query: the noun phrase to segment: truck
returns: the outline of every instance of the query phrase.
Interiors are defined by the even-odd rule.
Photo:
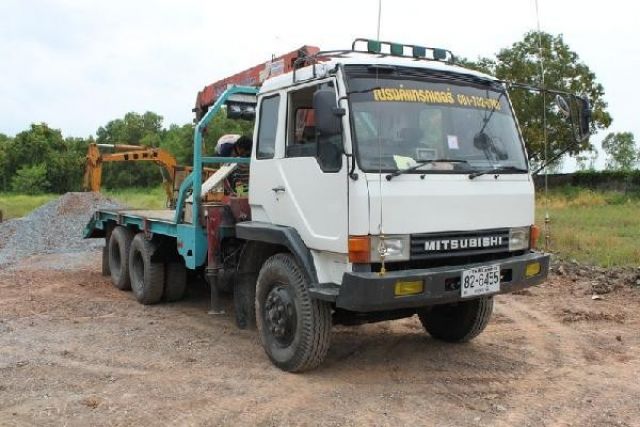
[[[554,94],[551,90],[514,84],[457,65],[449,50],[358,38],[349,49],[302,54],[252,87],[229,84],[204,108],[197,108],[198,119],[194,132],[193,170],[181,184],[174,210],[97,210],[85,228],[85,238],[104,238],[103,271],[117,288],[131,291],[142,305],[178,300],[184,295],[188,271],[203,274],[211,288],[211,313],[224,312],[220,292],[232,292],[235,321],[240,328],[256,328],[267,357],[281,370],[298,373],[321,365],[330,346],[332,325],[352,325],[417,316],[427,335],[451,343],[467,342],[483,332],[493,312],[493,297],[541,284],[548,276],[550,255],[535,248],[539,232],[534,220],[534,186],[525,146],[508,94],[512,86]],[[214,115],[224,110],[230,118],[255,119],[252,154],[247,158],[202,156],[203,134]],[[564,113],[577,138],[588,137],[590,114],[587,98],[557,92],[559,113]],[[249,171],[245,186],[240,190],[227,182],[242,169]],[[220,164],[218,171],[202,182],[203,166]]]

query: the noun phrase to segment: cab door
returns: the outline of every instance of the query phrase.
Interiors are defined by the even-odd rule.
[[[348,224],[347,163],[343,153],[341,135],[325,137],[316,131],[312,97],[319,88],[336,90],[334,80],[327,81],[299,86],[287,93],[287,120],[284,155],[279,161],[278,169],[279,177],[278,185],[284,187],[279,197],[279,202],[282,206],[280,220],[282,224],[294,226],[310,248],[320,250],[342,253],[347,253],[347,242]]]
[[[271,223],[294,227],[309,249],[342,253],[347,251],[348,216],[347,163],[343,152],[341,135],[325,138],[315,130],[313,107],[313,95],[318,88],[336,88],[332,79],[319,83],[301,85],[279,95],[278,121],[273,159],[262,159],[258,158],[269,143],[269,126],[263,121],[271,115],[265,108],[266,99],[262,100],[259,121],[257,125],[258,133],[256,151],[256,160],[252,163],[251,194],[256,190],[261,193],[252,198],[252,215],[256,207],[260,217],[267,218]],[[260,220],[254,215],[253,220]]]
[[[286,109],[286,102],[282,102],[283,94],[277,92],[263,95],[259,99],[257,120],[254,132],[254,147],[250,166],[249,199],[252,220],[275,224],[279,223],[277,219],[283,215],[279,212],[281,208],[280,199],[278,165],[284,149],[284,140]]]

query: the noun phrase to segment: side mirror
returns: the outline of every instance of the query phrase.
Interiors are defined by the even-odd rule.
[[[580,114],[580,130],[582,135],[585,136],[589,135],[590,131],[590,126],[592,119],[592,112],[589,100],[585,95],[580,100],[581,105]]]
[[[318,131],[320,135],[327,136],[339,135],[342,131],[341,126],[341,118],[345,113],[344,109],[338,108],[336,102],[336,95],[334,90],[328,89],[319,89],[314,93],[313,100],[313,106],[315,117],[316,130]]]
[[[237,119],[246,120],[250,121],[255,120],[256,113],[255,104],[244,103],[238,102],[227,102],[227,118],[232,119]]]
[[[560,111],[566,120],[570,117],[571,113],[570,107],[568,103],[565,98],[564,99],[560,94],[556,95],[555,102]]]

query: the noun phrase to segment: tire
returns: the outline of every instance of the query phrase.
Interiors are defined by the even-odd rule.
[[[156,249],[155,243],[145,239],[144,233],[138,233],[133,239],[129,255],[129,272],[132,291],[138,302],[145,305],[156,304],[161,300],[164,288],[164,273],[165,267],[164,263],[154,262],[150,259]]]
[[[262,345],[271,361],[280,369],[290,372],[298,372],[314,368],[321,364],[326,356],[330,343],[332,321],[330,305],[326,302],[310,298],[308,290],[308,282],[299,266],[291,255],[281,253],[270,257],[263,265],[258,276],[256,290],[256,322]]]
[[[121,226],[117,226],[113,231],[109,240],[108,247],[109,268],[112,284],[117,288],[121,290],[131,290],[128,259],[134,234],[128,228]]]
[[[434,338],[447,342],[467,342],[479,335],[485,328],[490,320],[493,309],[493,297],[486,297],[452,304],[441,305],[435,306],[427,310],[422,310],[418,312],[419,318],[426,331]]]
[[[109,248],[106,244],[102,249],[102,257],[101,274],[104,276],[110,276],[109,259]]]
[[[170,262],[165,264],[165,275],[164,292],[163,297],[166,302],[173,302],[181,300],[184,296],[187,283],[187,272],[185,266],[182,262]]]

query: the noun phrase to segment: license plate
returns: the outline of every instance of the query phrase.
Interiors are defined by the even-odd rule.
[[[500,288],[500,269],[499,265],[491,265],[465,270],[462,272],[461,279],[461,297],[464,298],[488,294],[499,292]]]

